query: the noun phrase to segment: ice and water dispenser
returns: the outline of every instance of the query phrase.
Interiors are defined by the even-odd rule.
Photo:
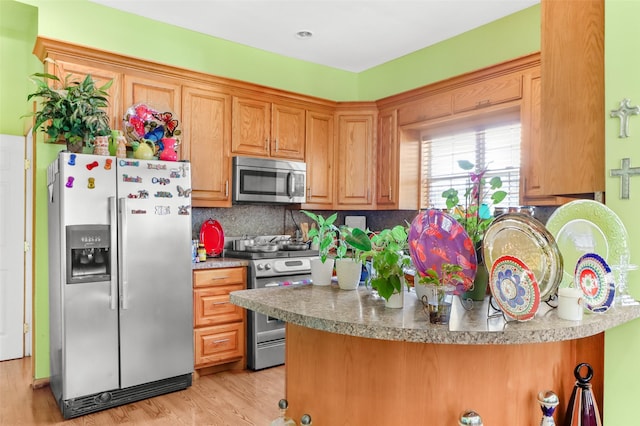
[[[111,280],[110,249],[110,229],[109,225],[74,225],[66,227],[67,251],[66,255],[67,259],[67,284],[72,284],[107,281]]]

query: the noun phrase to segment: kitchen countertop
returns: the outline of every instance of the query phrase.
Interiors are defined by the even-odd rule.
[[[224,257],[208,257],[206,261],[197,263],[192,263],[192,270],[207,269],[225,268],[236,267],[245,267],[249,265],[249,261],[245,259],[241,259]]]
[[[295,324],[332,333],[386,340],[398,341],[449,344],[519,344],[553,342],[583,338],[597,334],[640,317],[640,306],[614,307],[604,314],[585,313],[582,321],[568,321],[557,318],[556,310],[543,303],[534,319],[525,322],[505,321],[502,315],[488,317],[489,297],[483,302],[474,302],[470,311],[465,310],[458,299],[453,304],[450,325],[432,325],[413,291],[404,293],[404,309],[385,308],[384,300],[365,287],[352,291],[341,290],[337,285],[325,286],[314,286],[310,284],[236,291],[230,294],[230,301],[239,306]]]

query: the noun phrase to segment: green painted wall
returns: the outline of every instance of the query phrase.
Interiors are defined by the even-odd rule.
[[[37,34],[37,8],[13,1],[0,0],[0,133],[16,135],[23,135],[25,131],[24,121],[19,118],[30,111],[30,106],[26,101],[26,96],[35,87],[26,77],[42,67],[37,58],[29,54],[33,48],[34,40]]]
[[[540,50],[540,7],[537,5],[450,39],[360,73],[358,82],[361,100],[375,100],[422,86],[497,63]]]
[[[341,71],[296,60],[216,39],[103,7],[84,0],[25,0],[18,2],[11,0],[0,0],[2,16],[0,38],[3,49],[0,66],[0,93],[12,90],[8,103],[21,111],[29,111],[25,96],[34,88],[28,84],[20,89],[14,88],[15,82],[42,68],[31,53],[36,34],[222,76],[334,100],[370,100],[390,95],[505,60],[539,50],[539,7],[536,6],[442,43],[358,74]],[[40,142],[36,146],[36,166],[35,267],[34,286],[35,378],[48,377],[48,336],[46,168],[61,147]],[[17,116],[3,116],[8,119],[0,121],[0,133],[22,134],[23,123]],[[4,45],[14,43],[10,30],[16,22],[23,32],[21,40],[10,52],[11,61],[5,60]],[[20,70],[10,69],[15,60],[26,63]],[[518,37],[511,37],[512,32],[518,33]]]
[[[622,99],[629,97],[633,106],[640,105],[640,57],[636,54],[635,43],[640,37],[640,28],[637,23],[640,13],[640,0],[605,0],[605,108],[604,113],[606,117],[605,140],[606,152],[605,169],[608,175],[610,170],[620,168],[622,158],[631,158],[631,167],[640,167],[640,117],[632,115],[629,127],[630,137],[622,139],[618,137],[620,119],[609,117],[609,112],[617,108]],[[629,425],[638,423],[637,407],[638,387],[640,380],[640,319],[606,332],[605,337],[605,384],[604,407],[605,414],[604,425]],[[616,212],[625,224],[629,234],[631,245],[631,263],[640,264],[640,228],[636,222],[640,205],[640,178],[631,176],[630,187],[630,198],[626,200],[620,199],[620,178],[606,177],[606,204]],[[639,270],[629,274],[631,295],[640,300]]]

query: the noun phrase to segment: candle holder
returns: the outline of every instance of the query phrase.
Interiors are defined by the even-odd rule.
[[[616,293],[614,301],[614,306],[628,306],[640,304],[637,300],[635,300],[628,292],[627,279],[628,271],[638,270],[638,265],[629,264],[629,254],[624,254],[620,256],[619,264],[610,266],[611,268],[616,274],[615,278],[616,288]]]

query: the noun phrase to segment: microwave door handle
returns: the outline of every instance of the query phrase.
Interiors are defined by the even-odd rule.
[[[293,197],[293,193],[295,186],[295,175],[293,172],[289,172],[288,176],[287,189],[287,195],[291,198]]]

